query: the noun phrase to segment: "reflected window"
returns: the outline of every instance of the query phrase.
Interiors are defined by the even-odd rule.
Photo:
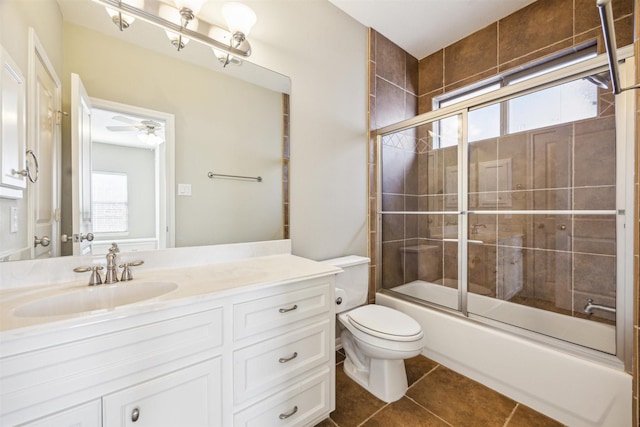
[[[127,233],[129,228],[128,219],[128,196],[127,185],[128,179],[127,174],[123,173],[104,172],[94,171],[92,174],[92,220],[94,233]]]

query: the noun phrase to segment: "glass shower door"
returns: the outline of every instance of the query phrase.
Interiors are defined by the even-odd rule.
[[[469,143],[468,243],[467,269],[469,281],[468,313],[472,316],[478,316],[505,323],[609,353],[615,354],[616,250],[616,143],[614,107],[605,92],[585,80],[578,79],[491,105],[500,114],[501,130],[499,135]],[[606,308],[585,311],[590,300]]]
[[[381,179],[380,184],[381,194],[380,209],[382,237],[381,241],[382,287],[422,301],[426,301],[454,310],[460,310],[459,279],[459,232],[460,200],[459,196],[460,153],[459,148],[462,138],[462,114],[457,114],[387,135],[381,138],[380,149]]]

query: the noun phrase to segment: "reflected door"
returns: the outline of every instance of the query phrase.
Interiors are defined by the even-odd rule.
[[[71,74],[72,138],[72,193],[73,255],[91,254],[93,237],[92,230],[91,189],[91,103],[88,95],[80,78],[77,74]]]
[[[59,223],[60,219],[59,162],[60,144],[58,114],[60,100],[59,93],[60,87],[57,81],[43,61],[43,53],[40,48],[36,48],[34,93],[35,127],[34,136],[30,141],[30,149],[37,156],[39,169],[37,182],[30,186],[30,211],[34,242],[32,259],[45,258],[59,255]]]

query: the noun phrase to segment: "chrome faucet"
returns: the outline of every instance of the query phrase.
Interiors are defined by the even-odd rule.
[[[593,310],[600,310],[611,313],[616,313],[616,308],[614,307],[607,306],[593,303],[593,299],[589,298],[588,297],[587,302],[587,303],[584,307],[584,313],[589,314],[589,315],[593,314]]]
[[[117,259],[119,251],[118,245],[113,242],[106,256],[107,264],[107,269],[104,282],[106,284],[110,284],[118,282],[118,274]]]

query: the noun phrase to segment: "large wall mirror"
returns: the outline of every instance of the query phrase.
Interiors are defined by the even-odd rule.
[[[283,158],[283,143],[288,137],[288,114],[289,78],[245,60],[222,67],[209,47],[192,41],[178,53],[161,29],[138,20],[122,32],[112,23],[104,7],[89,0],[55,0],[61,11],[62,45],[62,69],[59,76],[62,86],[62,139],[58,225],[50,238],[56,242],[36,256],[72,255],[88,251],[73,243],[73,236],[84,235],[75,222],[90,219],[94,238],[90,253],[103,253],[112,240],[131,250],[268,240],[288,237],[284,220],[288,201],[286,179],[288,160]],[[25,259],[33,236],[26,236],[16,257],[0,247],[0,260]],[[81,143],[76,136],[90,134],[90,151],[76,152]],[[88,196],[77,206],[73,195],[79,192]],[[92,122],[90,132],[83,128],[83,115]],[[74,89],[73,74],[83,89]],[[84,93],[85,101],[76,99],[79,91]]]

